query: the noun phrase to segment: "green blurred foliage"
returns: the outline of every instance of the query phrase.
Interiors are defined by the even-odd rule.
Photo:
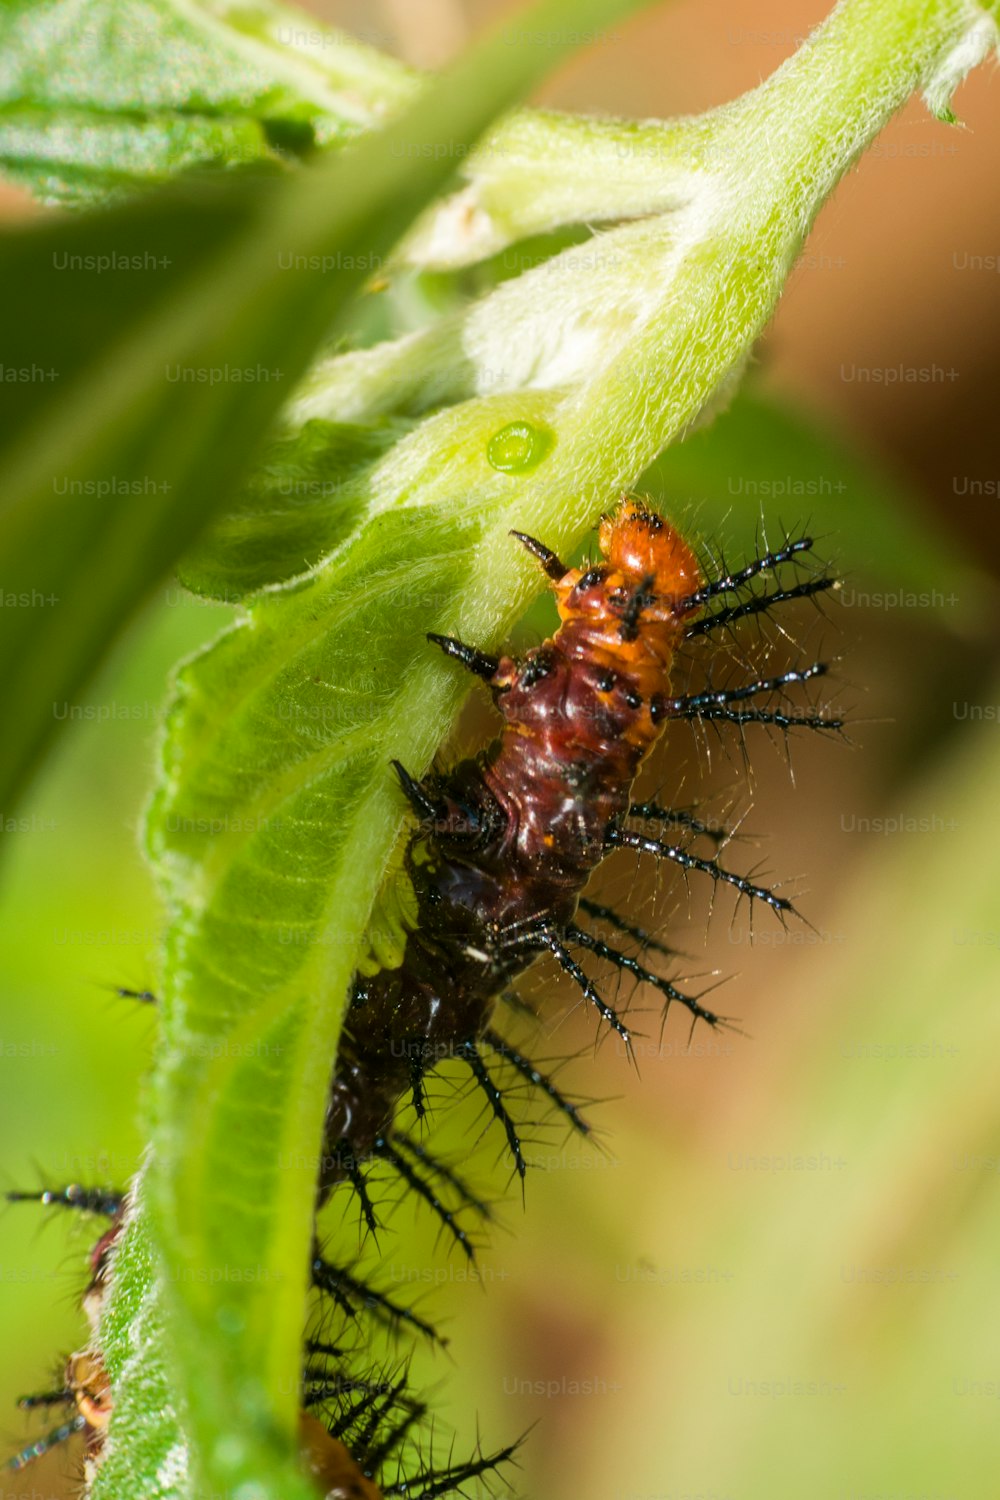
[[[147,1134],[142,1115],[142,1081],[150,1061],[155,1019],[149,1007],[115,996],[115,987],[155,988],[163,915],[139,849],[137,825],[149,788],[168,672],[177,659],[216,633],[231,611],[196,600],[175,582],[160,588],[76,705],[57,705],[63,729],[61,746],[31,794],[4,818],[1,896],[5,937],[0,1023],[3,1046],[3,1086],[0,1090],[0,1138],[3,1142],[2,1187],[28,1189],[75,1180],[119,1186],[137,1169]],[[13,1409],[18,1395],[49,1387],[61,1356],[80,1346],[85,1327],[78,1300],[88,1277],[87,1257],[101,1226],[60,1210],[23,1205],[7,1206],[2,1218],[1,1322],[9,1355],[0,1366],[0,1425],[10,1451],[47,1428],[45,1414],[22,1416]],[[76,1457],[53,1453],[38,1470],[0,1480],[4,1496],[44,1491],[64,1469],[72,1473]]]

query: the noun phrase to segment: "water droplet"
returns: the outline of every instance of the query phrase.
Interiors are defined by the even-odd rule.
[[[521,473],[534,467],[546,456],[554,441],[553,434],[549,429],[523,421],[514,421],[499,429],[490,439],[487,446],[487,457],[490,464],[501,473]]]

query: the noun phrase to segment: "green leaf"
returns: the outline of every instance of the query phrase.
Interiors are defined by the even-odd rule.
[[[104,1484],[130,1483],[133,1475],[146,1475],[150,1497],[187,1494],[187,1452],[179,1436],[188,1423],[182,1387],[175,1381],[165,1353],[169,1348],[167,1313],[163,1289],[167,1274],[153,1242],[141,1194],[141,1180],[132,1186],[136,1198],[116,1254],[114,1289],[102,1319],[101,1340],[103,1357],[115,1390],[115,1419],[109,1431],[100,1478],[94,1492],[99,1493]],[[304,1491],[300,1500],[315,1500]]]
[[[746,550],[755,546],[759,532],[775,538],[787,527],[810,530],[849,562],[852,575],[885,590],[962,596],[962,620],[974,616],[988,601],[984,578],[954,540],[887,467],[830,426],[779,399],[750,389],[743,389],[722,414],[661,454],[637,481],[636,489],[659,496],[666,511],[686,515],[707,540]],[[235,508],[218,519],[182,564],[182,579],[194,591],[232,603],[261,588],[303,574],[357,528],[375,493],[378,462],[415,423],[384,417],[366,425],[310,419],[272,443],[261,466],[249,479]]]
[[[96,112],[62,110],[56,127],[48,110],[31,107],[0,111],[0,164],[6,176],[33,192],[41,201],[99,202],[140,186],[152,185],[194,165],[241,165],[274,156],[258,123],[239,119],[200,119],[110,120]]]
[[[288,163],[317,146],[337,148],[413,101],[427,85],[420,75],[307,14],[266,0],[6,0],[0,11],[0,169],[47,202],[96,203],[151,185],[190,167],[229,167],[259,160]],[[686,198],[705,174],[699,121],[641,122],[594,119],[521,109],[499,121],[479,149],[455,154],[457,189],[425,214],[396,254],[398,263],[447,268],[472,264],[523,238],[557,226],[600,223],[662,212]]]
[[[274,440],[239,496],[237,505],[219,518],[180,563],[181,580],[195,592],[233,603],[265,586],[304,574],[357,530],[369,498],[371,473],[376,463],[413,424],[387,419],[368,425],[330,422],[316,419]]]
[[[295,11],[276,4],[203,3],[199,0],[7,0],[0,12],[0,168],[48,201],[89,202],[163,180],[190,165],[216,166],[301,155],[316,145],[342,144],[415,97],[418,83],[409,70]]]

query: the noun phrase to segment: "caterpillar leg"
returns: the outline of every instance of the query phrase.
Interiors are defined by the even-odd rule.
[[[403,1444],[414,1426],[426,1415],[427,1409],[423,1403],[416,1403],[414,1410],[386,1430],[384,1434],[377,1435],[377,1440],[371,1440],[365,1460],[366,1466],[376,1472]]]
[[[426,1071],[425,1065],[420,1057],[411,1054],[409,1062],[411,1099],[416,1116],[420,1121],[425,1118],[427,1111],[426,1097],[423,1083]]]
[[[368,1410],[360,1413],[362,1419],[352,1436],[352,1445],[365,1455],[364,1464],[370,1473],[374,1467],[374,1455],[369,1451],[380,1429],[396,1407],[409,1405],[412,1409],[408,1418],[394,1426],[392,1438],[386,1437],[385,1441],[389,1444],[400,1441],[406,1430],[426,1412],[426,1407],[421,1403],[413,1402],[406,1394],[406,1382],[403,1378],[387,1388],[374,1389]],[[358,1416],[354,1416],[354,1423],[358,1422]]]
[[[570,1121],[574,1129],[586,1137],[591,1133],[591,1128],[582,1117],[578,1109],[555,1085],[548,1076],[539,1070],[530,1060],[502,1038],[496,1031],[489,1029],[483,1034],[483,1040],[500,1056],[510,1063],[524,1078],[543,1093]]]
[[[399,1405],[409,1413],[426,1414],[426,1404],[408,1396],[406,1378],[390,1380],[387,1374],[376,1369],[371,1376],[355,1376],[347,1374],[342,1366],[332,1369],[311,1357],[303,1371],[304,1407],[328,1406],[322,1417],[331,1436],[340,1439],[362,1418],[366,1421],[373,1407],[389,1397],[392,1405]],[[336,1346],[320,1345],[324,1358],[333,1353],[343,1353]],[[359,1453],[360,1443],[352,1442],[355,1459],[367,1458],[367,1454]],[[356,1430],[352,1436],[356,1439],[359,1435]]]
[[[440,1344],[446,1343],[431,1324],[423,1319],[411,1308],[396,1302],[364,1281],[326,1259],[317,1251],[314,1255],[311,1267],[311,1283],[320,1292],[330,1297],[336,1306],[352,1320],[356,1320],[362,1310],[369,1312],[377,1319],[395,1331],[403,1323],[417,1330],[432,1342]]]
[[[694,1017],[705,1021],[714,1028],[726,1025],[728,1020],[701,1006],[696,998],[689,996],[678,989],[668,980],[608,944],[579,928],[572,926],[566,929],[566,938],[587,949],[597,957],[606,960],[622,971],[630,973],[642,983],[646,983],[657,989],[666,999],[668,1004],[675,1001],[683,1005]]]
[[[548,952],[554,957],[561,967],[574,981],[587,1000],[591,1003],[606,1022],[622,1039],[628,1052],[632,1052],[630,1032],[613,1007],[606,1002],[566,948],[555,931],[547,928],[542,928],[527,934],[522,940],[523,945],[541,952]]]
[[[393,1145],[401,1148],[423,1166],[435,1177],[448,1184],[458,1195],[464,1206],[468,1207],[487,1220],[493,1217],[491,1207],[470,1189],[467,1183],[452,1169],[406,1133],[397,1129],[392,1134]]]
[[[75,1392],[71,1389],[65,1387],[58,1390],[41,1393],[36,1393],[18,1398],[17,1403],[18,1408],[24,1410],[31,1410],[56,1406],[73,1404],[76,1398]]]
[[[565,576],[567,569],[565,565],[552,550],[536,539],[525,533],[512,529],[509,534],[517,540],[534,556],[550,579],[556,582]]]
[[[430,1206],[470,1261],[475,1259],[475,1248],[469,1235],[459,1222],[456,1213],[441,1200],[431,1183],[422,1177],[408,1158],[397,1150],[388,1136],[379,1134],[374,1143],[373,1154],[386,1161],[412,1190]]]
[[[649,949],[668,957],[676,957],[675,950],[651,936],[645,929],[627,922],[611,907],[582,898],[578,902],[579,910],[599,921],[602,921]]]
[[[749,709],[739,711],[712,708],[687,717],[696,717],[702,722],[728,723],[741,727],[750,724],[770,725],[786,732],[801,728],[823,732],[840,733],[845,727],[845,720],[820,714],[786,713],[779,710]]]
[[[378,1227],[378,1219],[368,1190],[365,1176],[357,1162],[353,1162],[348,1170],[348,1180],[359,1201],[361,1209],[368,1231],[374,1235]]]
[[[416,1399],[409,1393],[405,1366],[403,1376],[392,1379],[385,1372],[380,1380],[354,1380],[342,1377],[331,1383],[328,1390],[313,1405],[325,1404],[328,1408],[322,1415],[331,1437],[346,1442],[357,1465],[369,1479],[375,1478],[385,1461],[401,1447],[414,1426],[426,1417],[428,1408],[424,1401]],[[357,1394],[357,1399],[345,1402],[343,1397]]]
[[[654,821],[683,828],[695,836],[708,838],[717,844],[725,842],[730,836],[727,830],[711,826],[684,809],[664,808],[653,801],[630,804],[627,816],[649,821]]]
[[[86,1426],[86,1418],[79,1412],[65,1422],[23,1449],[6,1462],[4,1468],[17,1472],[63,1443]]]
[[[376,1381],[344,1381],[332,1387],[325,1397],[309,1404],[330,1409],[320,1414],[329,1434],[350,1453],[352,1477],[366,1482],[357,1489],[358,1496],[377,1493],[381,1500],[390,1496],[416,1500],[428,1500],[471,1493],[464,1487],[495,1472],[512,1458],[519,1444],[513,1444],[488,1456],[479,1448],[467,1460],[438,1465],[422,1451],[419,1441],[410,1442],[414,1427],[427,1417],[426,1404],[410,1396],[405,1375],[401,1378]],[[390,1483],[385,1480],[385,1466],[392,1462],[396,1475]],[[343,1482],[349,1476],[346,1465],[336,1475]],[[345,1500],[349,1490],[344,1484]]]
[[[702,722],[725,722],[740,725],[751,723],[770,724],[787,731],[799,727],[835,732],[844,729],[844,720],[819,713],[806,713],[756,707],[741,709],[732,707],[757,697],[778,695],[784,698],[788,687],[806,683],[827,674],[830,664],[820,661],[802,669],[794,669],[770,678],[762,678],[736,688],[720,690],[707,689],[699,693],[671,699],[660,699],[654,709],[661,718],[696,719]]]
[[[458,662],[468,670],[486,681],[490,681],[496,674],[499,667],[499,658],[487,654],[455,638],[430,632],[426,636],[428,641],[436,645],[447,655]]]
[[[341,1437],[361,1416],[370,1412],[373,1405],[389,1399],[392,1404],[402,1404],[423,1412],[427,1410],[424,1404],[407,1397],[405,1379],[389,1387],[385,1381],[345,1375],[341,1373],[306,1368],[305,1375],[306,1391],[303,1404],[308,1407],[329,1403],[343,1397],[360,1396],[360,1401],[346,1409],[328,1429],[333,1437]]]
[[[305,1344],[305,1351],[308,1358],[319,1357],[340,1358],[346,1353],[344,1346],[313,1338],[308,1338]]]
[[[4,1196],[8,1202],[35,1202],[45,1205],[56,1205],[87,1213],[92,1213],[113,1219],[120,1213],[125,1194],[122,1190],[90,1188],[74,1183],[61,1188],[33,1190],[8,1190]]]
[[[787,898],[778,895],[771,889],[757,885],[747,878],[725,869],[715,861],[701,858],[679,847],[618,826],[611,826],[606,835],[606,849],[631,848],[675,863],[687,871],[697,871],[708,875],[714,882],[728,885],[751,900],[761,900],[779,915],[795,911],[792,902]]]
[[[760,679],[736,688],[717,690],[708,689],[696,694],[665,700],[665,711],[669,717],[702,717],[714,708],[722,708],[763,695],[783,694],[788,687],[805,683],[826,675],[830,664],[821,661],[812,664],[807,668],[790,670],[770,678]]]
[[[411,1477],[389,1485],[382,1490],[387,1500],[391,1497],[403,1497],[407,1500],[435,1500],[439,1497],[464,1493],[463,1487],[474,1479],[497,1472],[500,1467],[513,1459],[520,1443],[515,1443],[490,1455],[482,1455],[466,1461],[427,1469]]]
[[[431,797],[422,783],[414,778],[398,760],[393,759],[389,762],[397,776],[404,794],[417,814],[421,819],[433,821],[437,818],[439,810],[438,802]]]
[[[824,574],[801,582],[785,589],[766,590],[739,604],[728,606],[706,614],[688,626],[684,635],[689,639],[704,635],[748,617],[767,612],[775,606],[797,599],[813,597],[835,587],[837,580],[831,575]]]
[[[145,1004],[158,1004],[158,997],[150,990],[146,989],[138,990],[126,987],[116,986],[113,991],[119,998],[130,999]]]
[[[477,1084],[486,1096],[495,1117],[503,1127],[516,1170],[523,1182],[526,1172],[526,1163],[523,1153],[520,1139],[513,1121],[505,1106],[501,1092],[492,1078],[474,1042],[468,1039],[456,1048],[456,1056],[467,1063]]]
[[[799,539],[787,541],[783,548],[772,551],[767,551],[737,571],[731,573],[723,567],[722,573],[687,598],[684,602],[687,609],[701,606],[722,594],[741,591],[759,576],[776,571],[780,566],[798,556],[813,551],[814,539],[806,536]]]
[[[348,1183],[356,1197],[368,1232],[375,1236],[379,1227],[379,1221],[368,1188],[362,1160],[356,1154],[352,1143],[344,1137],[334,1147],[329,1157],[324,1158],[323,1175],[331,1188],[341,1181]]]

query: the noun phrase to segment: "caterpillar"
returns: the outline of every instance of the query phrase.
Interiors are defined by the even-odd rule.
[[[709,579],[692,548],[672,525],[639,499],[625,495],[598,527],[599,560],[570,569],[545,544],[522,532],[511,534],[538,561],[555,594],[560,623],[552,637],[520,658],[495,656],[450,636],[430,633],[429,641],[487,684],[502,721],[500,736],[477,756],[417,778],[392,761],[402,793],[415,816],[373,922],[374,936],[351,983],[343,1032],[332,1070],[316,1194],[318,1211],[341,1184],[356,1194],[367,1229],[380,1227],[368,1175],[380,1163],[435,1212],[467,1257],[476,1252],[466,1215],[489,1219],[490,1207],[454,1168],[399,1122],[407,1105],[421,1127],[429,1117],[427,1078],[444,1058],[463,1064],[500,1126],[516,1175],[526,1177],[522,1132],[497,1076],[505,1068],[585,1135],[590,1129],[577,1104],[509,1039],[496,1016],[501,1002],[524,1008],[512,985],[542,954],[549,954],[628,1051],[633,1033],[575,956],[579,951],[654,989],[663,1002],[714,1028],[732,1024],[647,963],[647,953],[670,954],[644,930],[586,893],[593,873],[617,849],[642,853],[766,905],[783,921],[794,911],[791,899],[720,862],[727,835],[687,810],[633,799],[636,777],[670,722],[841,731],[843,721],[819,710],[790,707],[790,690],[825,676],[829,664],[820,660],[735,686],[672,694],[672,674],[680,649],[793,600],[816,598],[836,583],[823,569],[782,581],[783,569],[800,568],[814,548],[811,538],[788,539],[732,572],[724,565]],[[382,1500],[454,1495],[474,1479],[487,1479],[512,1458],[517,1445],[437,1466],[407,1448],[427,1408],[410,1394],[404,1373],[350,1375],[340,1340],[306,1340],[299,1438],[302,1462],[327,1500]],[[69,1358],[62,1389],[25,1400],[27,1406],[64,1405],[69,1418],[10,1462],[15,1469],[82,1431],[88,1466],[98,1463],[113,1400],[96,1346]],[[311,1260],[311,1283],[344,1327],[360,1318],[439,1341],[433,1324],[322,1251],[317,1237]],[[123,1212],[123,1195],[75,1186],[13,1195],[106,1215],[111,1225],[94,1247],[85,1304],[95,1332]],[[145,1004],[156,998],[145,990],[130,993]],[[641,958],[615,945],[638,944]]]
[[[472,1251],[465,1233],[434,1187],[440,1166],[392,1128],[398,1105],[408,1096],[418,1119],[425,1117],[424,1077],[445,1056],[465,1064],[503,1130],[515,1169],[523,1180],[527,1166],[518,1130],[483,1053],[488,1048],[586,1134],[586,1123],[553,1082],[505,1039],[494,1023],[497,1001],[540,954],[550,954],[628,1049],[629,1029],[573,955],[579,949],[658,991],[666,1006],[679,1003],[697,1021],[719,1028],[726,1020],[599,934],[603,927],[655,949],[641,929],[583,894],[593,872],[613,850],[645,852],[769,906],[781,919],[793,910],[790,899],[722,866],[717,856],[693,852],[696,840],[724,838],[687,811],[632,801],[632,788],[642,764],[667,725],[677,720],[840,730],[840,719],[773,706],[792,687],[824,676],[828,665],[821,661],[730,689],[671,697],[671,668],[679,646],[791,600],[816,596],[834,585],[826,572],[755,593],[751,585],[811,552],[812,539],[800,538],[708,582],[689,543],[662,517],[635,497],[625,496],[599,526],[600,561],[570,569],[543,543],[519,531],[511,534],[536,558],[555,592],[560,622],[554,636],[519,659],[491,655],[452,637],[431,633],[428,640],[487,684],[504,724],[489,750],[418,780],[398,762],[391,763],[417,820],[390,900],[398,926],[391,961],[363,965],[354,977],[329,1097],[319,1192],[320,1203],[338,1182],[351,1182],[370,1228],[376,1223],[363,1169],[382,1159],[437,1211],[467,1254]],[[477,1206],[459,1184],[459,1201]],[[711,608],[725,594],[736,600]]]
[[[460,1494],[471,1480],[488,1477],[513,1458],[517,1443],[487,1455],[479,1451],[462,1460],[436,1464],[420,1443],[411,1444],[412,1432],[427,1414],[427,1406],[410,1394],[405,1368],[376,1377],[349,1373],[343,1362],[344,1345],[310,1338],[305,1343],[298,1439],[300,1463],[324,1500],[430,1500]],[[6,1463],[6,1469],[17,1472],[80,1434],[83,1447],[83,1480],[89,1485],[99,1464],[114,1405],[109,1378],[97,1345],[101,1315],[113,1265],[113,1255],[127,1215],[128,1195],[114,1190],[87,1188],[75,1183],[56,1189],[6,1192],[8,1202],[31,1201],[105,1217],[110,1221],[89,1254],[90,1275],[83,1298],[92,1344],[66,1358],[60,1387],[21,1398],[22,1410],[63,1408],[68,1415],[55,1427],[25,1446]],[[402,1319],[408,1312],[359,1280],[325,1264],[327,1286],[336,1308],[353,1320],[359,1308]],[[332,1297],[337,1275],[349,1280],[357,1305]],[[421,1328],[431,1333],[430,1325],[418,1321]]]
[[[110,1383],[99,1352],[94,1347],[69,1354],[63,1369],[63,1384],[55,1389],[21,1398],[19,1404],[24,1410],[63,1408],[69,1414],[59,1425],[17,1453],[7,1464],[8,1469],[19,1470],[80,1432],[85,1452],[84,1473],[89,1473],[98,1460],[113,1407]],[[30,1201],[49,1206],[59,1206],[87,1214],[106,1217],[111,1222],[89,1253],[89,1278],[82,1300],[93,1342],[97,1338],[112,1255],[121,1228],[125,1207],[125,1194],[112,1190],[85,1187],[75,1183],[60,1188],[34,1191],[9,1190],[5,1196],[10,1203]]]

